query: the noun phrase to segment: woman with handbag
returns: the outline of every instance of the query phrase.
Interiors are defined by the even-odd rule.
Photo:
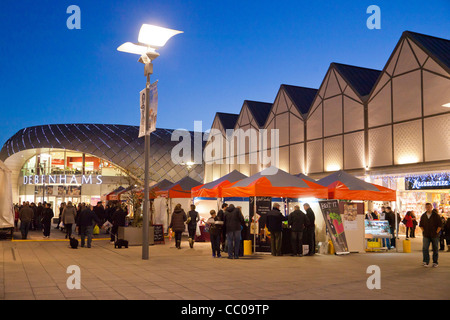
[[[408,232],[409,231],[413,228],[413,223],[412,218],[411,211],[408,211],[405,216],[402,222],[405,224],[406,228],[406,239],[410,238],[409,237]]]

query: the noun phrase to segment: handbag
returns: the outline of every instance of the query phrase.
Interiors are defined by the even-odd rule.
[[[98,235],[100,232],[98,225],[95,225],[94,230],[93,228],[93,233],[94,235]]]

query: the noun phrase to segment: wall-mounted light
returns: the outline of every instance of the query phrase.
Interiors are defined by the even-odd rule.
[[[406,156],[401,156],[398,161],[398,164],[406,164],[415,163],[419,162],[419,158],[417,156],[413,155],[410,155]]]
[[[450,103],[446,103],[446,104],[441,105],[444,107],[450,108]]]

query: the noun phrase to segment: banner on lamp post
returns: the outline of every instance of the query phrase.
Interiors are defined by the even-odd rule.
[[[140,119],[139,138],[148,135],[152,132],[156,130],[156,124],[158,104],[158,98],[157,81],[148,87],[140,92]],[[146,106],[150,107],[149,108],[148,118],[148,122],[147,124],[146,110]]]

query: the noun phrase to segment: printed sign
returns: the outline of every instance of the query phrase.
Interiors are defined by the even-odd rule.
[[[344,229],[344,225],[341,218],[338,201],[336,200],[329,200],[325,201],[319,201],[319,204],[326,223],[327,229],[333,243],[335,250],[336,254],[343,254],[349,252],[345,235]]]

